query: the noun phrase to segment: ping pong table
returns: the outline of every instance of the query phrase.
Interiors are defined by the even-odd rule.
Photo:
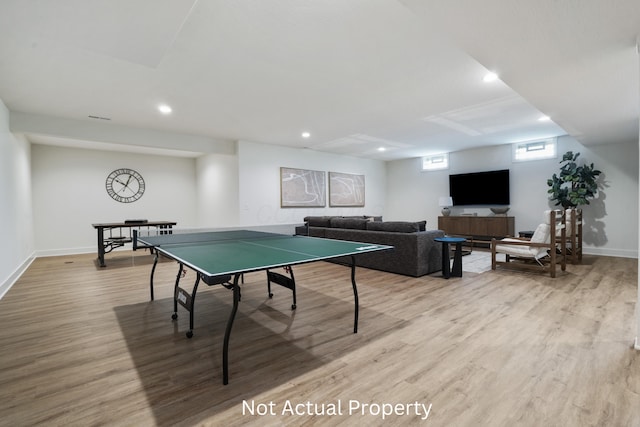
[[[150,296],[153,301],[154,275],[160,254],[180,264],[174,287],[174,312],[173,319],[177,318],[177,304],[179,303],[190,312],[190,329],[186,337],[192,337],[194,303],[198,284],[202,281],[209,285],[221,285],[233,291],[233,305],[226,326],[223,345],[223,384],[228,384],[228,355],[230,334],[241,297],[239,281],[244,273],[266,270],[306,263],[343,257],[350,259],[351,281],[354,297],[354,333],[357,333],[359,304],[355,275],[356,270],[355,257],[363,253],[393,249],[393,246],[302,236],[287,235],[251,230],[226,230],[222,231],[192,232],[145,236],[138,235],[134,236],[141,244],[151,247],[156,253],[150,276]],[[196,279],[191,293],[178,285],[186,267],[196,272]],[[291,288],[295,283],[284,286]]]

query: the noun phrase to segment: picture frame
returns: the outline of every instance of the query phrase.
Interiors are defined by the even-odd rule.
[[[280,192],[281,200],[280,205],[282,208],[313,207],[326,207],[326,172],[296,168],[280,167]]]
[[[363,175],[335,172],[329,172],[329,207],[365,207],[365,176]]]

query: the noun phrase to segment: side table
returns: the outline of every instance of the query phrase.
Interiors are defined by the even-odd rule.
[[[451,276],[456,277],[462,277],[462,243],[466,241],[466,238],[454,237],[440,237],[433,240],[442,243],[442,270],[444,278],[449,279]],[[450,266],[449,244],[455,244],[453,267]]]

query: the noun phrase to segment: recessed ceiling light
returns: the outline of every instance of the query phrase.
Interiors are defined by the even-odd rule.
[[[538,121],[544,122],[549,121],[551,120],[549,116],[544,115],[540,117],[539,116]]]
[[[497,74],[493,72],[489,72],[483,77],[483,81],[486,82],[492,82],[498,80],[498,76]]]
[[[385,147],[379,147],[378,150],[379,152],[383,152],[387,150],[386,149]]]
[[[172,112],[172,108],[169,106],[165,104],[162,104],[158,106],[158,110],[162,113],[165,114],[169,114]]]
[[[300,135],[304,138],[308,138],[310,137],[310,133],[308,132],[304,132]]]

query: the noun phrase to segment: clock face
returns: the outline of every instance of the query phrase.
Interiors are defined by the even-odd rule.
[[[131,203],[141,198],[145,190],[145,183],[143,178],[139,173],[134,170],[125,168],[121,168],[113,171],[108,176],[106,180],[106,190],[110,197],[119,202],[124,203]]]

